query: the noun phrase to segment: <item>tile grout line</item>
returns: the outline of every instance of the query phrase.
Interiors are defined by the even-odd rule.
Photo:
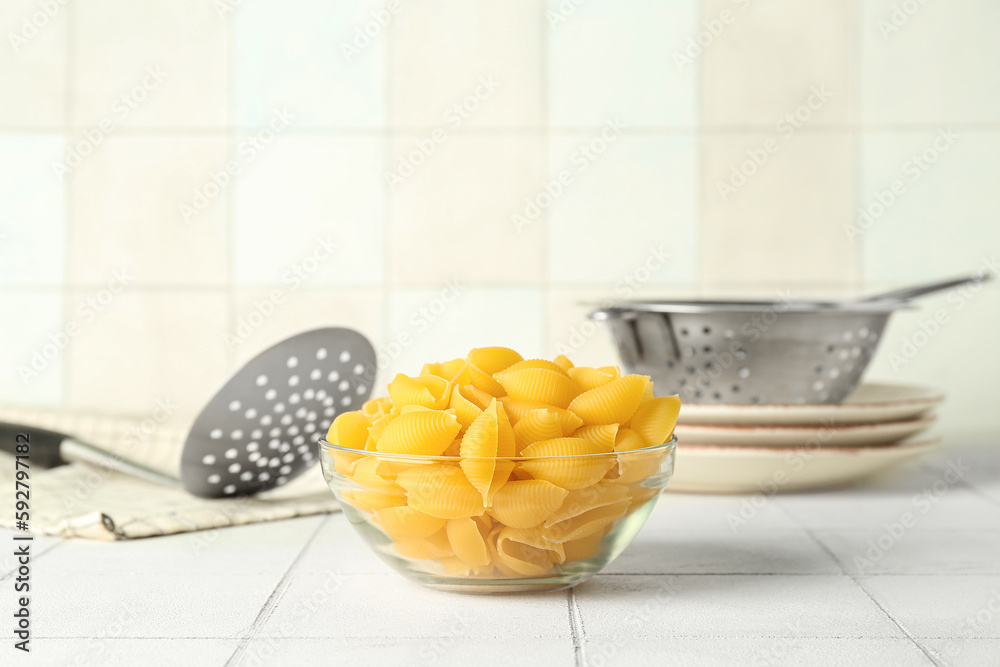
[[[895,618],[886,609],[859,580],[859,577],[848,573],[844,565],[821,539],[816,536],[813,532],[778,501],[777,506],[783,513],[800,526],[807,536],[838,565],[843,575],[850,580],[861,590],[892,624],[898,628],[905,636],[914,645],[937,667],[941,667],[941,663],[935,659],[927,649]]]
[[[36,554],[31,554],[32,563],[34,563],[58,547],[66,543],[67,539],[62,539],[64,540],[55,543],[44,550]],[[0,583],[6,581],[17,573],[18,569],[15,567],[14,569],[0,576]]]
[[[567,591],[567,606],[570,630],[572,641],[575,667],[585,667],[587,663],[585,655],[585,637],[583,628],[582,619],[576,600],[575,593],[575,588],[570,587]]]
[[[326,514],[303,545],[299,553],[282,576],[254,619],[250,626],[244,633],[239,643],[223,666],[228,667],[238,664],[237,660],[244,654],[251,641],[256,638],[259,630],[270,617],[292,582],[292,574],[321,530],[328,522],[331,515]]]

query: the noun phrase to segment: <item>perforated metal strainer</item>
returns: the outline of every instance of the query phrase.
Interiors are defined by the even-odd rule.
[[[854,389],[875,351],[891,312],[909,305],[909,298],[969,283],[979,283],[991,276],[979,274],[973,276],[887,293],[852,302],[726,302],[720,301],[622,302],[591,312],[590,318],[608,323],[627,371],[652,376],[658,395],[679,394],[685,402],[698,403],[824,403],[841,401]]]

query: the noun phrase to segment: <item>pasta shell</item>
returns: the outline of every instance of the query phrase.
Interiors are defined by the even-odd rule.
[[[530,528],[540,524],[562,505],[569,492],[544,480],[527,480],[525,481],[510,481],[497,491],[489,512],[499,522],[513,528]]]
[[[629,426],[631,430],[639,434],[649,447],[661,444],[669,440],[673,432],[681,406],[679,396],[664,396],[666,397],[653,398],[641,404],[632,417]]]
[[[555,513],[544,522],[544,536],[552,542],[561,543],[582,538],[598,532],[624,516],[631,501],[628,491],[624,486],[609,484],[598,484],[591,487],[570,492],[563,504]]]
[[[456,385],[452,389],[451,399],[449,404],[450,408],[454,409],[457,417],[463,428],[468,428],[477,417],[481,414],[483,409],[471,400],[462,394],[462,388]]]
[[[342,491],[343,501],[366,513],[371,514],[376,511],[391,507],[402,506],[406,504],[406,496],[395,493],[385,493],[377,491],[349,490]]]
[[[398,410],[390,410],[388,413],[374,421],[369,428],[369,436],[364,449],[370,451],[376,451],[378,441],[389,424],[399,416]]]
[[[623,424],[629,420],[639,407],[648,378],[637,375],[626,375],[594,389],[582,393],[569,404],[569,409],[580,417],[586,425],[609,424]]]
[[[543,368],[557,372],[562,374],[566,374],[566,370],[554,362],[542,359],[527,359],[516,363],[505,369],[501,372],[508,373],[524,369],[539,368]]]
[[[515,426],[531,410],[546,409],[555,411],[562,427],[562,434],[566,436],[571,434],[577,429],[583,425],[583,421],[576,415],[570,411],[536,401],[530,400],[515,400],[509,397],[505,397],[500,400],[512,422]]]
[[[617,473],[611,481],[617,484],[631,484],[641,482],[653,475],[658,473],[662,465],[663,459],[669,454],[665,448],[651,451],[633,451],[623,452],[617,456]]]
[[[466,359],[456,359],[445,362],[425,364],[420,375],[433,375],[444,379],[453,383],[467,384],[471,383],[471,377],[468,372],[467,363]]]
[[[581,390],[565,373],[543,368],[526,368],[509,372],[505,371],[496,375],[496,379],[503,387],[507,395],[514,399],[535,400],[561,408],[566,408]]]
[[[396,483],[407,491],[408,504],[413,508],[429,515],[445,519],[452,519],[482,515],[485,511],[480,492],[470,484],[461,468],[453,465],[433,464],[415,466],[399,474],[396,479]]]
[[[365,457],[361,454],[352,454],[341,451],[333,450],[328,450],[327,455],[331,457],[333,461],[334,470],[338,473],[347,477],[353,475],[354,469],[358,462]]]
[[[516,445],[516,450],[518,454],[526,447],[535,442],[545,440],[555,439],[563,436],[563,432],[559,417],[555,410],[546,408],[529,411],[513,428]]]
[[[493,395],[470,384],[471,385],[462,385],[460,388],[462,395],[482,410],[486,409],[494,399]]]
[[[482,495],[484,505],[488,507],[496,490],[506,482],[513,468],[513,462],[495,458],[496,456],[513,456],[513,436],[505,415],[495,399],[488,408],[482,412],[470,426],[463,437],[460,449],[460,465],[468,480]],[[501,421],[507,430],[501,437]]]
[[[456,416],[447,412],[435,411],[417,411],[401,415],[388,424],[376,444],[376,451],[399,454],[436,456],[440,456],[459,433],[461,426]]]
[[[490,564],[490,557],[486,545],[486,533],[481,532],[480,524],[471,518],[450,519],[446,525],[446,532],[451,549],[457,557],[467,564],[475,566],[484,566]]]
[[[394,407],[401,407],[415,405],[436,409],[444,407],[443,403],[449,386],[447,380],[433,375],[428,375],[412,378],[398,373],[388,387],[389,395]]]
[[[365,402],[362,407],[361,411],[367,416],[370,424],[379,418],[384,416],[390,411],[392,406],[389,397],[380,397]]]
[[[485,576],[493,572],[493,567],[489,564],[483,566],[471,565],[457,557],[443,558],[440,562],[444,569],[445,574],[458,577],[480,577]]]
[[[644,448],[648,446],[644,439],[636,432],[628,428],[622,428],[617,431],[614,449],[617,452],[625,452]]]
[[[337,416],[328,430],[327,439],[333,445],[355,449],[364,450],[368,435],[369,420],[362,412],[353,411],[343,413]]]
[[[444,528],[446,522],[442,519],[425,514],[409,506],[403,506],[389,507],[375,512],[373,520],[386,534],[394,540],[412,538],[426,538]]]
[[[521,462],[521,468],[529,473],[536,479],[543,479],[565,489],[579,489],[594,484],[604,476],[614,463],[613,456],[593,456],[605,453],[601,446],[580,438],[565,437],[535,443],[524,449],[522,455],[526,457],[556,457],[554,458],[538,458]]]
[[[574,367],[569,370],[568,374],[584,391],[588,391],[604,385],[618,378],[619,374],[606,373],[598,369],[586,367]]]
[[[472,384],[478,388],[494,396],[504,396],[504,388],[492,377],[497,373],[514,364],[523,360],[520,354],[508,348],[502,347],[486,347],[472,349],[467,357]]]
[[[376,456],[367,456],[363,461],[358,462],[354,469],[353,481],[367,490],[385,493],[393,493],[401,496],[405,494],[404,490],[394,483],[391,470],[387,476],[381,469],[387,466]]]
[[[395,540],[394,549],[398,554],[407,558],[422,560],[440,560],[445,558],[454,557],[445,530],[440,530],[425,538],[407,538]]]
[[[539,529],[516,529],[507,527],[503,529],[497,534],[496,547],[498,562],[520,575],[530,577],[540,576],[549,571],[554,563],[562,563],[565,559],[565,553],[561,545],[552,543],[545,539]]]
[[[586,426],[582,427],[573,433],[573,437],[578,437],[589,441],[601,446],[605,451],[610,452],[614,450],[616,443],[616,435],[618,431],[618,424],[609,424],[605,425],[600,425]]]
[[[553,361],[564,370],[568,371],[569,369],[574,367],[574,365],[564,354],[559,354]]]
[[[567,563],[585,560],[595,555],[600,551],[603,539],[610,530],[610,526],[582,538],[565,542],[563,545]]]

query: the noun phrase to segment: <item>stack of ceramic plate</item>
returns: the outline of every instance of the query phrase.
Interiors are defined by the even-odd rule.
[[[748,405],[684,404],[676,428],[678,443],[676,472],[667,491],[718,493],[769,493],[849,485],[929,450],[940,442],[939,437],[918,436],[937,419],[930,411],[945,398],[942,392],[927,388],[907,385],[861,384],[844,402],[832,404],[769,404]]]

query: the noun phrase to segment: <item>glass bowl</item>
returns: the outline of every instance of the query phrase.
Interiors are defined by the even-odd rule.
[[[348,449],[320,440],[322,471],[350,523],[381,559],[399,573],[430,588],[467,593],[494,593],[563,590],[585,581],[617,557],[637,534],[673,473],[676,437],[663,444],[631,451],[555,457],[475,458],[451,456],[412,456]],[[480,479],[493,480],[486,501],[467,479]]]

